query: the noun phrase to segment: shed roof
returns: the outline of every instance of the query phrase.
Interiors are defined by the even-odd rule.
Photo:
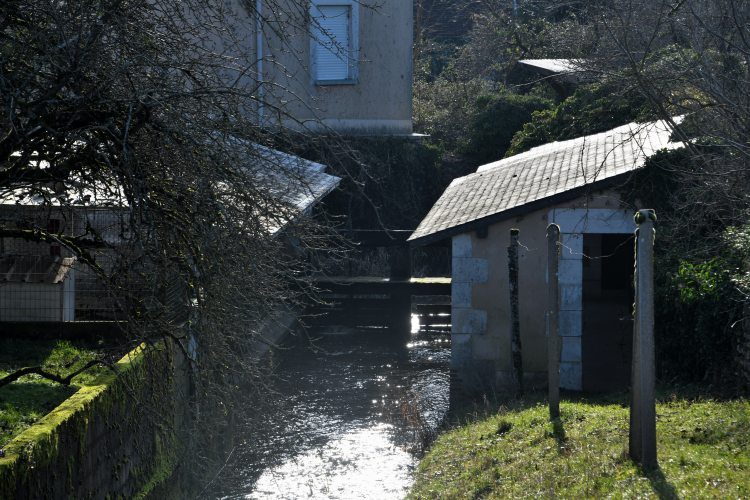
[[[518,61],[519,64],[535,71],[544,76],[553,76],[561,80],[573,83],[577,83],[590,78],[585,76],[592,74],[591,70],[584,67],[582,60],[570,59],[528,59]]]
[[[309,213],[314,205],[338,186],[342,178],[324,173],[327,166],[238,138],[224,138],[222,145],[229,148],[238,160],[244,160],[243,172],[257,181],[258,190],[266,193],[273,199],[304,213]],[[72,182],[67,190],[59,189],[54,186],[45,185],[0,187],[0,205],[38,207],[46,205],[97,208],[107,207],[117,209],[126,205],[125,197],[120,186],[100,183],[94,184]],[[273,218],[265,218],[267,232],[275,236],[288,224],[292,211]]]
[[[550,143],[502,160],[481,166],[476,172],[453,180],[408,240],[412,246],[424,245],[489,224],[579,196],[592,189],[603,188],[622,179],[619,177],[643,166],[646,158],[662,148],[678,148],[682,144],[670,142],[670,128],[662,121],[643,124],[631,123],[606,132],[565,141]]]

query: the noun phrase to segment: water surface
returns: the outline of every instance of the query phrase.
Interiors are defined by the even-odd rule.
[[[436,425],[448,407],[448,392],[450,345],[448,333],[419,331],[398,333],[384,328],[353,329],[330,326],[311,332],[312,344],[296,346],[284,356],[278,367],[279,380],[277,387],[282,409],[268,420],[264,430],[240,438],[247,443],[236,451],[234,461],[222,475],[233,481],[219,480],[213,498],[250,499],[401,499],[411,483],[411,474],[419,461],[410,450],[419,439],[417,429]]]

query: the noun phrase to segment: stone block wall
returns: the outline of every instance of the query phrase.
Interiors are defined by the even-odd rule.
[[[553,222],[559,225],[564,246],[559,267],[560,305],[559,329],[562,346],[559,383],[561,387],[576,390],[583,389],[582,335],[583,331],[583,291],[587,280],[582,258],[584,235],[607,234],[632,234],[635,227],[630,210],[619,208],[616,193],[605,191],[559,204],[538,209],[522,215],[490,224],[480,235],[471,230],[452,237],[452,328],[451,397],[474,392],[505,392],[512,389],[510,374],[510,326],[507,250],[510,229],[519,229],[519,311],[525,388],[544,387],[547,383],[547,317],[548,303],[546,227]]]
[[[481,341],[481,337],[487,332],[487,310],[472,309],[472,288],[474,283],[487,283],[489,274],[488,259],[473,258],[471,234],[461,234],[452,239],[452,283],[451,334],[452,350],[450,371],[451,377],[451,397],[457,397],[468,387],[481,387],[485,381],[491,381],[494,377],[494,364],[492,358],[483,359],[476,355],[473,344]]]

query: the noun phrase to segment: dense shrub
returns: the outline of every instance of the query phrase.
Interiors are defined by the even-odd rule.
[[[599,83],[579,87],[574,94],[555,108],[534,112],[531,120],[513,138],[505,157],[509,157],[550,142],[571,139],[612,129],[639,119],[645,119],[651,116],[648,101],[639,94],[618,88],[614,83]]]
[[[430,59],[419,61],[414,73],[413,106],[413,124],[415,132],[430,135],[432,142],[443,144],[448,151],[455,151],[468,137],[474,100],[484,91],[484,83],[480,78],[468,79],[461,79],[456,76],[452,68],[448,68],[435,78],[429,71]]]
[[[623,202],[633,205],[637,199],[646,206],[656,209],[659,219],[655,250],[655,337],[659,375],[664,378],[695,382],[705,379],[712,382],[728,382],[734,371],[734,343],[740,331],[743,305],[748,289],[744,263],[750,253],[750,229],[729,227],[731,206],[722,208],[718,203],[706,203],[712,194],[704,189],[703,183],[691,183],[691,174],[697,167],[686,149],[662,150],[647,159],[645,166],[634,174],[621,188]],[[714,215],[706,216],[705,205],[711,205]],[[700,147],[704,152],[711,151],[710,147]]]
[[[741,326],[738,322],[742,316],[742,302],[744,298],[735,281],[742,275],[742,258],[738,253],[728,248],[721,254],[693,263],[682,258],[678,252],[670,252],[655,261],[655,338],[658,362],[661,376],[693,382],[707,379],[713,382],[730,380],[733,370],[733,347]]]
[[[444,190],[454,178],[472,171],[474,167],[446,156],[444,149],[426,142],[391,137],[387,138],[359,138],[348,141],[355,154],[344,157],[331,156],[319,160],[331,167],[330,172],[343,178],[339,188],[324,199],[322,206],[331,217],[341,216],[341,221],[355,229],[415,229]]]
[[[509,92],[502,92],[496,95],[486,94],[476,99],[474,111],[471,118],[469,136],[469,140],[463,151],[481,162],[487,162],[502,159],[515,134],[522,129],[525,124],[531,121],[532,113],[552,109],[553,101],[532,95],[516,95]]]

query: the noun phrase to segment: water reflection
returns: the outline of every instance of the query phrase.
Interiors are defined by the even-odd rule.
[[[410,483],[410,472],[414,465],[414,458],[404,450],[395,446],[391,438],[392,424],[379,423],[367,428],[351,429],[333,436],[325,444],[293,457],[278,466],[270,468],[263,472],[255,484],[253,492],[244,497],[250,499],[281,499],[314,498],[337,499],[402,498]]]
[[[283,402],[283,410],[268,422],[266,431],[245,437],[246,445],[236,454],[239,458],[228,473],[237,479],[228,491],[226,482],[214,490],[213,498],[280,499],[314,498],[339,499],[401,499],[411,482],[411,473],[418,461],[407,449],[418,434],[406,422],[406,418],[413,420],[415,408],[423,425],[435,425],[448,406],[448,372],[450,353],[449,333],[419,331],[399,334],[383,329],[349,329],[330,327],[313,333],[313,345],[296,347],[280,362],[279,373],[284,379],[277,387]]]

